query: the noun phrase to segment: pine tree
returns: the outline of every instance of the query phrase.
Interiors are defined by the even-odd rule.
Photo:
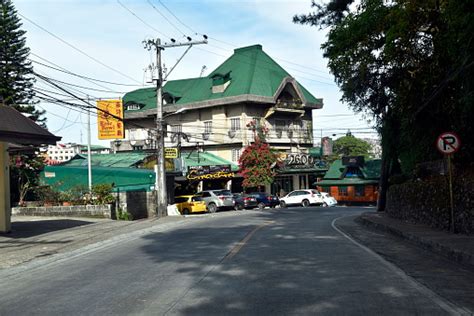
[[[44,111],[39,111],[35,107],[33,84],[34,84],[33,69],[28,57],[30,51],[26,44],[25,31],[21,29],[22,24],[17,15],[17,12],[11,0],[0,0],[0,95],[5,105],[13,107],[19,111],[27,114],[34,121],[44,126],[45,118],[40,116],[44,115]]]

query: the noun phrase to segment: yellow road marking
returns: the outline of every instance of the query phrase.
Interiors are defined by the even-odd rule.
[[[268,221],[263,224],[258,226],[251,231],[229,251],[223,260],[225,260],[233,258],[241,249],[251,238],[257,231],[264,227],[274,223],[274,221]]]

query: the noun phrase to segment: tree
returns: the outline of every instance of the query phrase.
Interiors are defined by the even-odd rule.
[[[240,172],[244,179],[242,184],[244,188],[248,188],[261,186],[272,183],[276,174],[273,168],[276,164],[277,160],[277,154],[270,148],[269,144],[265,141],[265,137],[268,132],[268,128],[263,124],[260,124],[254,120],[247,125],[254,133],[254,142],[247,146],[241,155],[239,160]]]
[[[369,153],[371,149],[371,145],[367,142],[361,139],[356,138],[350,134],[346,135],[348,136],[341,137],[337,139],[333,142],[333,154],[337,157],[336,159],[340,158],[343,156],[364,156],[366,159],[370,157]]]
[[[33,153],[29,154],[24,153],[12,156],[10,163],[11,202],[16,202],[17,200],[20,207],[24,205],[25,198],[31,193],[37,193],[33,191],[39,185],[39,178],[38,176],[40,172],[44,167],[44,162],[43,158]]]
[[[22,24],[11,0],[0,0],[0,61],[1,65],[0,70],[0,95],[5,105],[13,107],[19,111],[28,115],[33,120],[43,126],[45,122],[45,118],[40,116],[44,115],[44,111],[40,111],[35,108],[33,84],[34,84],[33,70],[31,63],[28,59],[29,49],[26,45],[25,31],[21,29]]]
[[[440,158],[433,146],[434,139],[444,130],[456,130],[466,142],[472,144],[474,132],[471,122],[474,117],[472,85],[472,67],[473,35],[474,2],[467,0],[444,1],[432,0],[362,0],[356,4],[355,0],[332,0],[325,5],[312,4],[316,12],[294,17],[294,22],[329,28],[328,40],[322,45],[325,57],[329,59],[329,66],[343,94],[341,99],[357,112],[364,112],[374,119],[382,140],[382,167],[378,209],[384,209],[389,176],[398,172],[411,173],[418,162]],[[473,146],[465,146],[458,156],[460,162],[469,163],[474,157]]]

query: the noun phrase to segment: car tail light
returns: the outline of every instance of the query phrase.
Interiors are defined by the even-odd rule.
[[[227,198],[224,196],[219,196],[219,199],[224,200]]]
[[[271,201],[273,199],[271,198],[273,197],[269,196],[268,195],[267,200]]]
[[[242,200],[247,201],[251,200],[251,198],[247,197],[246,197]]]

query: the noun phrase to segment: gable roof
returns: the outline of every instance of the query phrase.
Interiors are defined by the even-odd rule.
[[[324,177],[321,181],[315,183],[315,185],[324,186],[345,186],[356,185],[373,184],[377,184],[380,177],[381,159],[375,159],[373,160],[367,160],[362,167],[359,167],[363,177],[343,177],[347,167],[342,164],[342,160],[337,160],[332,163],[329,169]]]
[[[165,104],[164,108],[171,105],[177,106],[216,101],[221,101],[225,103],[234,102],[236,97],[243,97],[245,101],[264,102],[271,103],[275,101],[276,95],[287,84],[293,84],[305,104],[309,106],[322,107],[322,100],[315,97],[294,79],[277,63],[263,51],[261,44],[235,49],[234,54],[225,61],[206,77],[167,81],[163,88],[163,95],[167,94],[176,100],[174,104]],[[123,100],[124,105],[130,102],[142,104],[140,110],[129,111],[125,108],[126,113],[156,109],[156,87],[134,90],[124,95]],[[212,93],[213,77],[229,75],[231,80],[228,86],[222,93]]]
[[[30,119],[21,114],[21,113],[12,107],[3,105],[0,105],[0,141],[18,144],[35,145],[50,144],[54,144],[62,138],[54,135],[44,128],[40,126]]]

